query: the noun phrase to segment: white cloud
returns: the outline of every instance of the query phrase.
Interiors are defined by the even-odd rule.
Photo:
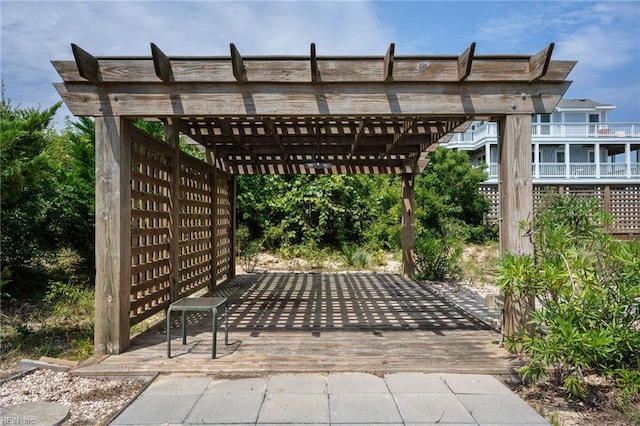
[[[435,50],[432,44],[448,45],[454,41],[460,45],[448,54],[458,54],[472,41],[478,41],[478,53],[534,53],[550,42],[556,42],[554,59],[578,59],[578,65],[569,77],[575,81],[571,92],[578,92],[585,97],[597,97],[589,93],[589,88],[608,87],[611,94],[620,93],[615,88],[625,85],[632,95],[640,97],[640,80],[637,76],[640,54],[640,2],[486,2],[455,21],[470,23],[453,30],[439,20],[433,25],[416,17],[414,13],[425,14],[426,19],[450,19],[465,4],[437,2],[416,9],[416,3],[329,1],[316,2],[146,1],[16,2],[2,0],[2,74],[8,97],[24,106],[50,105],[60,99],[50,83],[61,80],[50,64],[51,59],[72,59],[70,43],[75,43],[96,56],[150,55],[149,43],[154,42],[169,56],[188,56],[229,55],[229,42],[235,43],[243,55],[308,55],[310,43],[315,41],[319,55],[372,54],[382,55],[391,41],[395,42],[398,50],[420,54]],[[621,103],[609,95],[596,100]],[[389,9],[394,11],[395,20],[387,18]],[[635,69],[637,75],[632,79],[628,74]]]
[[[95,56],[150,56],[150,42],[155,42],[167,55],[186,56],[229,55],[229,43],[235,43],[243,55],[308,55],[310,42],[316,42],[318,54],[383,54],[389,42],[391,29],[378,20],[373,3],[363,2],[279,2],[144,1],[46,2],[2,2],[2,74],[8,98],[18,100],[23,106],[50,105],[60,99],[50,83],[61,80],[49,62],[53,59],[72,59],[70,43],[75,43]]]

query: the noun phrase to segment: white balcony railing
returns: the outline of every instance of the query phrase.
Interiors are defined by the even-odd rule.
[[[539,138],[577,137],[578,138],[598,138],[619,139],[631,137],[640,137],[640,123],[532,123],[532,136]],[[477,143],[487,138],[497,138],[497,124],[493,122],[475,126],[475,128],[464,133],[455,134],[448,144],[450,146],[470,144]]]
[[[544,163],[532,164],[532,174],[534,178],[640,178],[640,163],[634,162],[630,163],[603,163],[599,164],[593,163]],[[498,178],[498,165],[495,163],[489,163],[488,168],[489,178]]]
[[[566,176],[566,163],[539,163],[539,176],[545,176],[543,177],[552,176]],[[535,164],[533,170],[534,175],[536,174],[535,169]]]

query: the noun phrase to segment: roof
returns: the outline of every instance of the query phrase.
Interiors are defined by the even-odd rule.
[[[558,104],[557,109],[614,109],[616,106],[609,104],[605,104],[594,101],[590,99],[561,99]]]
[[[234,44],[230,44],[230,57],[169,57],[151,42],[151,55],[147,57],[96,57],[72,44],[75,61],[51,61],[64,82],[54,84],[73,115],[112,116],[168,120],[176,124],[180,132],[209,149],[220,169],[237,174],[275,173],[416,173],[425,166],[427,154],[452,137],[454,132],[464,132],[474,119],[496,120],[509,114],[527,115],[551,113],[570,84],[566,79],[576,62],[552,60],[553,43],[532,55],[475,55],[475,42],[459,55],[396,56],[394,43],[381,56],[319,56],[312,42],[309,56],[242,56]]]

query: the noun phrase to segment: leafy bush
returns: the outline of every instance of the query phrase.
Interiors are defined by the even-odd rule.
[[[262,243],[257,240],[251,240],[249,231],[246,226],[240,226],[236,231],[236,240],[237,238],[239,256],[245,271],[250,273],[254,272],[257,265],[259,255],[263,248]]]
[[[443,224],[439,232],[428,230],[423,230],[416,240],[415,245],[416,268],[418,272],[419,278],[430,280],[443,280],[448,277],[452,278],[458,275],[460,271],[460,263],[466,235],[466,227],[461,223],[457,221],[450,221]]]
[[[470,226],[483,226],[483,220],[490,207],[490,202],[483,193],[479,191],[479,184],[488,178],[485,171],[472,165],[466,152],[448,149],[440,147],[436,151],[429,154],[429,161],[423,172],[416,179],[416,218],[419,225],[427,229],[439,231],[448,221],[455,220]]]
[[[585,375],[592,372],[610,374],[618,378],[628,377],[628,370],[637,368],[640,356],[640,241],[617,242],[606,231],[612,224],[611,217],[598,206],[597,200],[583,200],[570,196],[549,199],[537,215],[533,224],[525,224],[533,229],[535,256],[520,256],[508,255],[502,258],[498,281],[504,293],[521,297],[535,297],[541,308],[534,312],[530,330],[526,330],[508,340],[508,344],[520,346],[529,359],[522,372],[525,379],[537,380],[551,366],[570,396],[586,397]]]

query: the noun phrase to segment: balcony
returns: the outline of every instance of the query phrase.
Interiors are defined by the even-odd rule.
[[[534,140],[539,140],[565,138],[583,139],[586,138],[600,138],[612,141],[620,140],[626,138],[640,138],[640,123],[532,123],[532,135]],[[474,129],[463,133],[455,134],[453,138],[445,146],[454,148],[460,146],[471,146],[478,145],[488,139],[497,140],[497,123],[492,122],[479,125],[475,125]]]
[[[598,164],[594,163],[536,163],[532,164],[532,175],[534,179],[546,179],[550,178],[575,179],[589,178],[596,179],[613,179],[618,178],[623,179],[636,178],[640,178],[640,163],[633,162],[631,163],[602,163]],[[495,163],[489,163],[487,171],[489,174],[489,179],[496,179],[498,176],[498,165]]]

